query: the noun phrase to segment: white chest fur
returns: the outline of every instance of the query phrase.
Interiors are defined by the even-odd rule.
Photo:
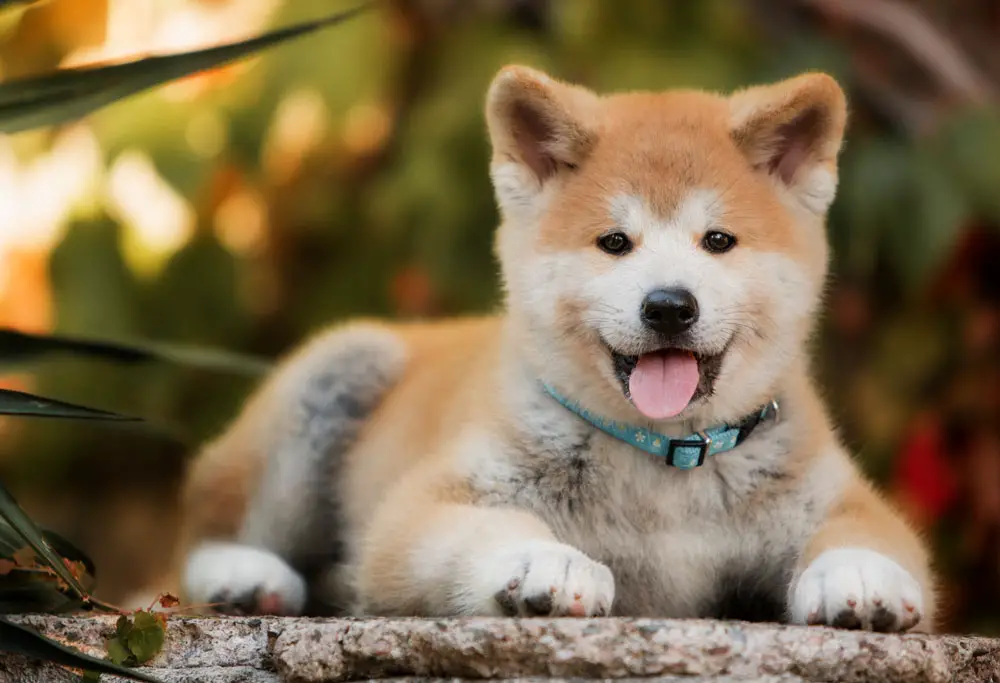
[[[544,408],[531,414],[495,454],[495,459],[472,477],[483,503],[528,508],[545,521],[561,541],[572,545],[612,568],[616,583],[615,613],[626,615],[706,616],[765,620],[782,619],[787,590],[796,560],[820,518],[824,500],[806,478],[795,478],[788,468],[793,423],[763,424],[740,448],[710,458],[702,467],[686,471],[668,467],[665,462],[591,428],[573,415]]]

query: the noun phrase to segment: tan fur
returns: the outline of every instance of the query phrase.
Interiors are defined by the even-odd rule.
[[[513,67],[500,72],[488,96],[486,115],[494,148],[493,173],[504,221],[496,240],[507,292],[507,310],[498,316],[431,323],[396,324],[361,322],[326,332],[283,363],[226,433],[205,449],[192,468],[185,491],[187,548],[212,538],[248,541],[245,519],[260,512],[270,484],[266,462],[280,463],[281,453],[269,452],[267,433],[286,429],[288,403],[298,401],[292,378],[339,366],[348,351],[370,360],[385,385],[351,442],[322,466],[346,551],[324,579],[332,601],[355,613],[483,614],[539,608],[528,587],[550,588],[552,613],[704,616],[730,575],[738,577],[789,554],[790,610],[801,609],[812,565],[856,561],[861,572],[888,571],[866,551],[884,554],[908,572],[922,588],[924,630],[933,626],[934,600],[928,559],[919,539],[862,478],[839,444],[808,375],[805,347],[825,279],[827,251],[822,222],[836,183],[836,159],[847,115],[843,94],[829,76],[814,74],[728,96],[698,92],[632,93],[602,97],[525,68]],[[782,401],[782,420],[731,453],[717,456],[693,471],[673,471],[643,453],[590,429],[538,389],[539,376],[601,415],[644,425],[616,382],[601,335],[628,334],[632,292],[646,286],[594,244],[623,214],[631,224],[636,254],[669,250],[705,261],[690,277],[705,305],[744,297],[738,309],[706,327],[704,345],[715,352],[723,333],[731,336],[715,395],[692,404],[678,419],[650,425],[674,436],[744,416],[775,396]],[[709,257],[698,252],[701,233],[722,226],[738,239],[733,251]],[[265,531],[255,544],[294,564],[291,553]],[[604,295],[619,311],[614,318],[593,301]],[[660,285],[651,266],[648,286]],[[722,269],[700,280],[704,268]]]
[[[350,488],[356,494],[357,510],[353,515],[363,518],[388,484],[419,459],[414,454],[432,454],[435,440],[443,438],[438,427],[451,417],[448,412],[466,410],[470,405],[445,401],[428,403],[421,400],[422,396],[453,394],[468,368],[461,357],[477,349],[481,351],[495,338],[497,318],[461,320],[453,324],[390,324],[366,321],[352,324],[349,329],[384,330],[398,336],[407,349],[409,361],[407,371],[385,404],[373,415],[369,429],[373,437],[363,441],[350,454]],[[192,463],[182,494],[182,506],[193,513],[185,516],[185,537],[189,543],[198,538],[223,538],[235,536],[244,517],[248,500],[261,477],[266,455],[261,448],[260,425],[272,427],[276,408],[283,401],[277,375],[259,389],[238,418],[220,439],[208,445]],[[306,346],[281,362],[283,366],[294,365],[309,356],[310,346]],[[409,409],[413,402],[424,403],[425,412]],[[328,334],[319,335],[313,344],[323,344],[329,338]],[[385,444],[409,444],[405,450]],[[473,398],[478,395],[471,387],[469,393]]]

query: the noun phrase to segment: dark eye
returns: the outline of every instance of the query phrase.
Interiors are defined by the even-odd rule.
[[[598,239],[597,243],[600,248],[606,252],[613,255],[622,255],[628,252],[632,248],[632,243],[624,233],[617,232],[604,235]]]
[[[723,253],[733,248],[736,244],[736,238],[729,234],[719,231],[711,231],[704,236],[702,242],[702,246],[708,251],[712,253]]]

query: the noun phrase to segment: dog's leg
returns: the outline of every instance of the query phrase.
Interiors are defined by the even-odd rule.
[[[244,458],[250,450],[263,460],[234,538],[205,537],[190,550],[182,574],[186,600],[197,604],[222,603],[220,611],[291,614],[300,614],[308,597],[304,575],[343,559],[334,484],[341,458],[354,441],[368,416],[397,378],[405,363],[402,343],[389,332],[374,328],[354,328],[321,335],[285,364],[226,436],[208,448],[228,452],[203,454],[209,460]],[[200,486],[202,496],[214,495],[206,478]]]
[[[934,597],[930,569],[918,537],[892,509],[864,482],[856,478],[851,482],[825,522],[807,545],[789,593],[789,611],[792,622],[802,624],[822,624],[845,628],[893,632],[911,630],[931,632],[934,625]]]
[[[547,615],[592,616],[609,614],[614,596],[614,580],[610,570],[573,547],[557,541],[545,523],[525,510],[473,506],[461,486],[438,483],[416,492],[412,485],[388,498],[360,544],[362,551],[356,571],[355,586],[359,613],[428,616],[489,615]]]

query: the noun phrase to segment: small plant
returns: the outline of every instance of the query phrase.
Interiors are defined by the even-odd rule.
[[[107,641],[106,645],[109,658],[116,664],[134,666],[150,661],[162,648],[165,636],[166,620],[162,613],[139,610],[131,619],[126,615],[121,615],[116,624],[115,636]]]
[[[165,616],[150,609],[127,614],[90,596],[95,569],[88,556],[56,533],[38,528],[0,481],[0,612],[5,614],[38,612],[51,613],[97,610],[120,613],[114,636],[107,641],[107,660],[87,656],[0,616],[0,651],[15,653],[87,672],[84,679],[96,680],[102,672],[155,683],[156,679],[128,668],[146,663],[161,650],[165,636]],[[19,79],[0,83],[0,133],[10,134],[35,128],[66,123],[119,100],[164,83],[247,57],[257,52],[347,20],[369,6],[363,6],[267,33],[250,39],[194,51],[146,58],[129,62],[68,69],[35,78]],[[211,350],[102,342],[55,336],[34,335],[0,328],[0,366],[56,353],[66,353],[125,363],[165,362],[245,374],[259,374],[269,366],[262,360]],[[92,420],[111,426],[124,424],[148,426],[141,418],[69,403],[14,390],[0,389],[0,415],[53,419]],[[0,0],[0,22],[15,20],[37,0]],[[163,608],[176,607],[176,597],[162,596],[159,601]]]
[[[29,656],[87,672],[84,680],[94,680],[103,672],[155,683],[156,679],[129,669],[147,662],[161,650],[165,636],[166,614],[148,609],[127,613],[90,595],[96,570],[90,557],[57,533],[39,528],[0,481],[0,610],[3,614],[26,613],[67,613],[93,610],[120,614],[114,636],[106,642],[107,659],[95,659],[55,642],[26,627],[0,617],[0,650]],[[69,354],[127,363],[144,362],[166,362],[243,374],[259,375],[269,366],[260,359],[211,350],[98,342],[57,336],[32,335],[0,328],[0,364],[5,365],[53,354]],[[0,415],[53,419],[79,419],[97,421],[112,427],[121,424],[138,425],[161,437],[163,432],[140,418],[69,403],[19,391],[0,389]],[[178,600],[166,594],[157,600],[161,609],[177,608]]]

